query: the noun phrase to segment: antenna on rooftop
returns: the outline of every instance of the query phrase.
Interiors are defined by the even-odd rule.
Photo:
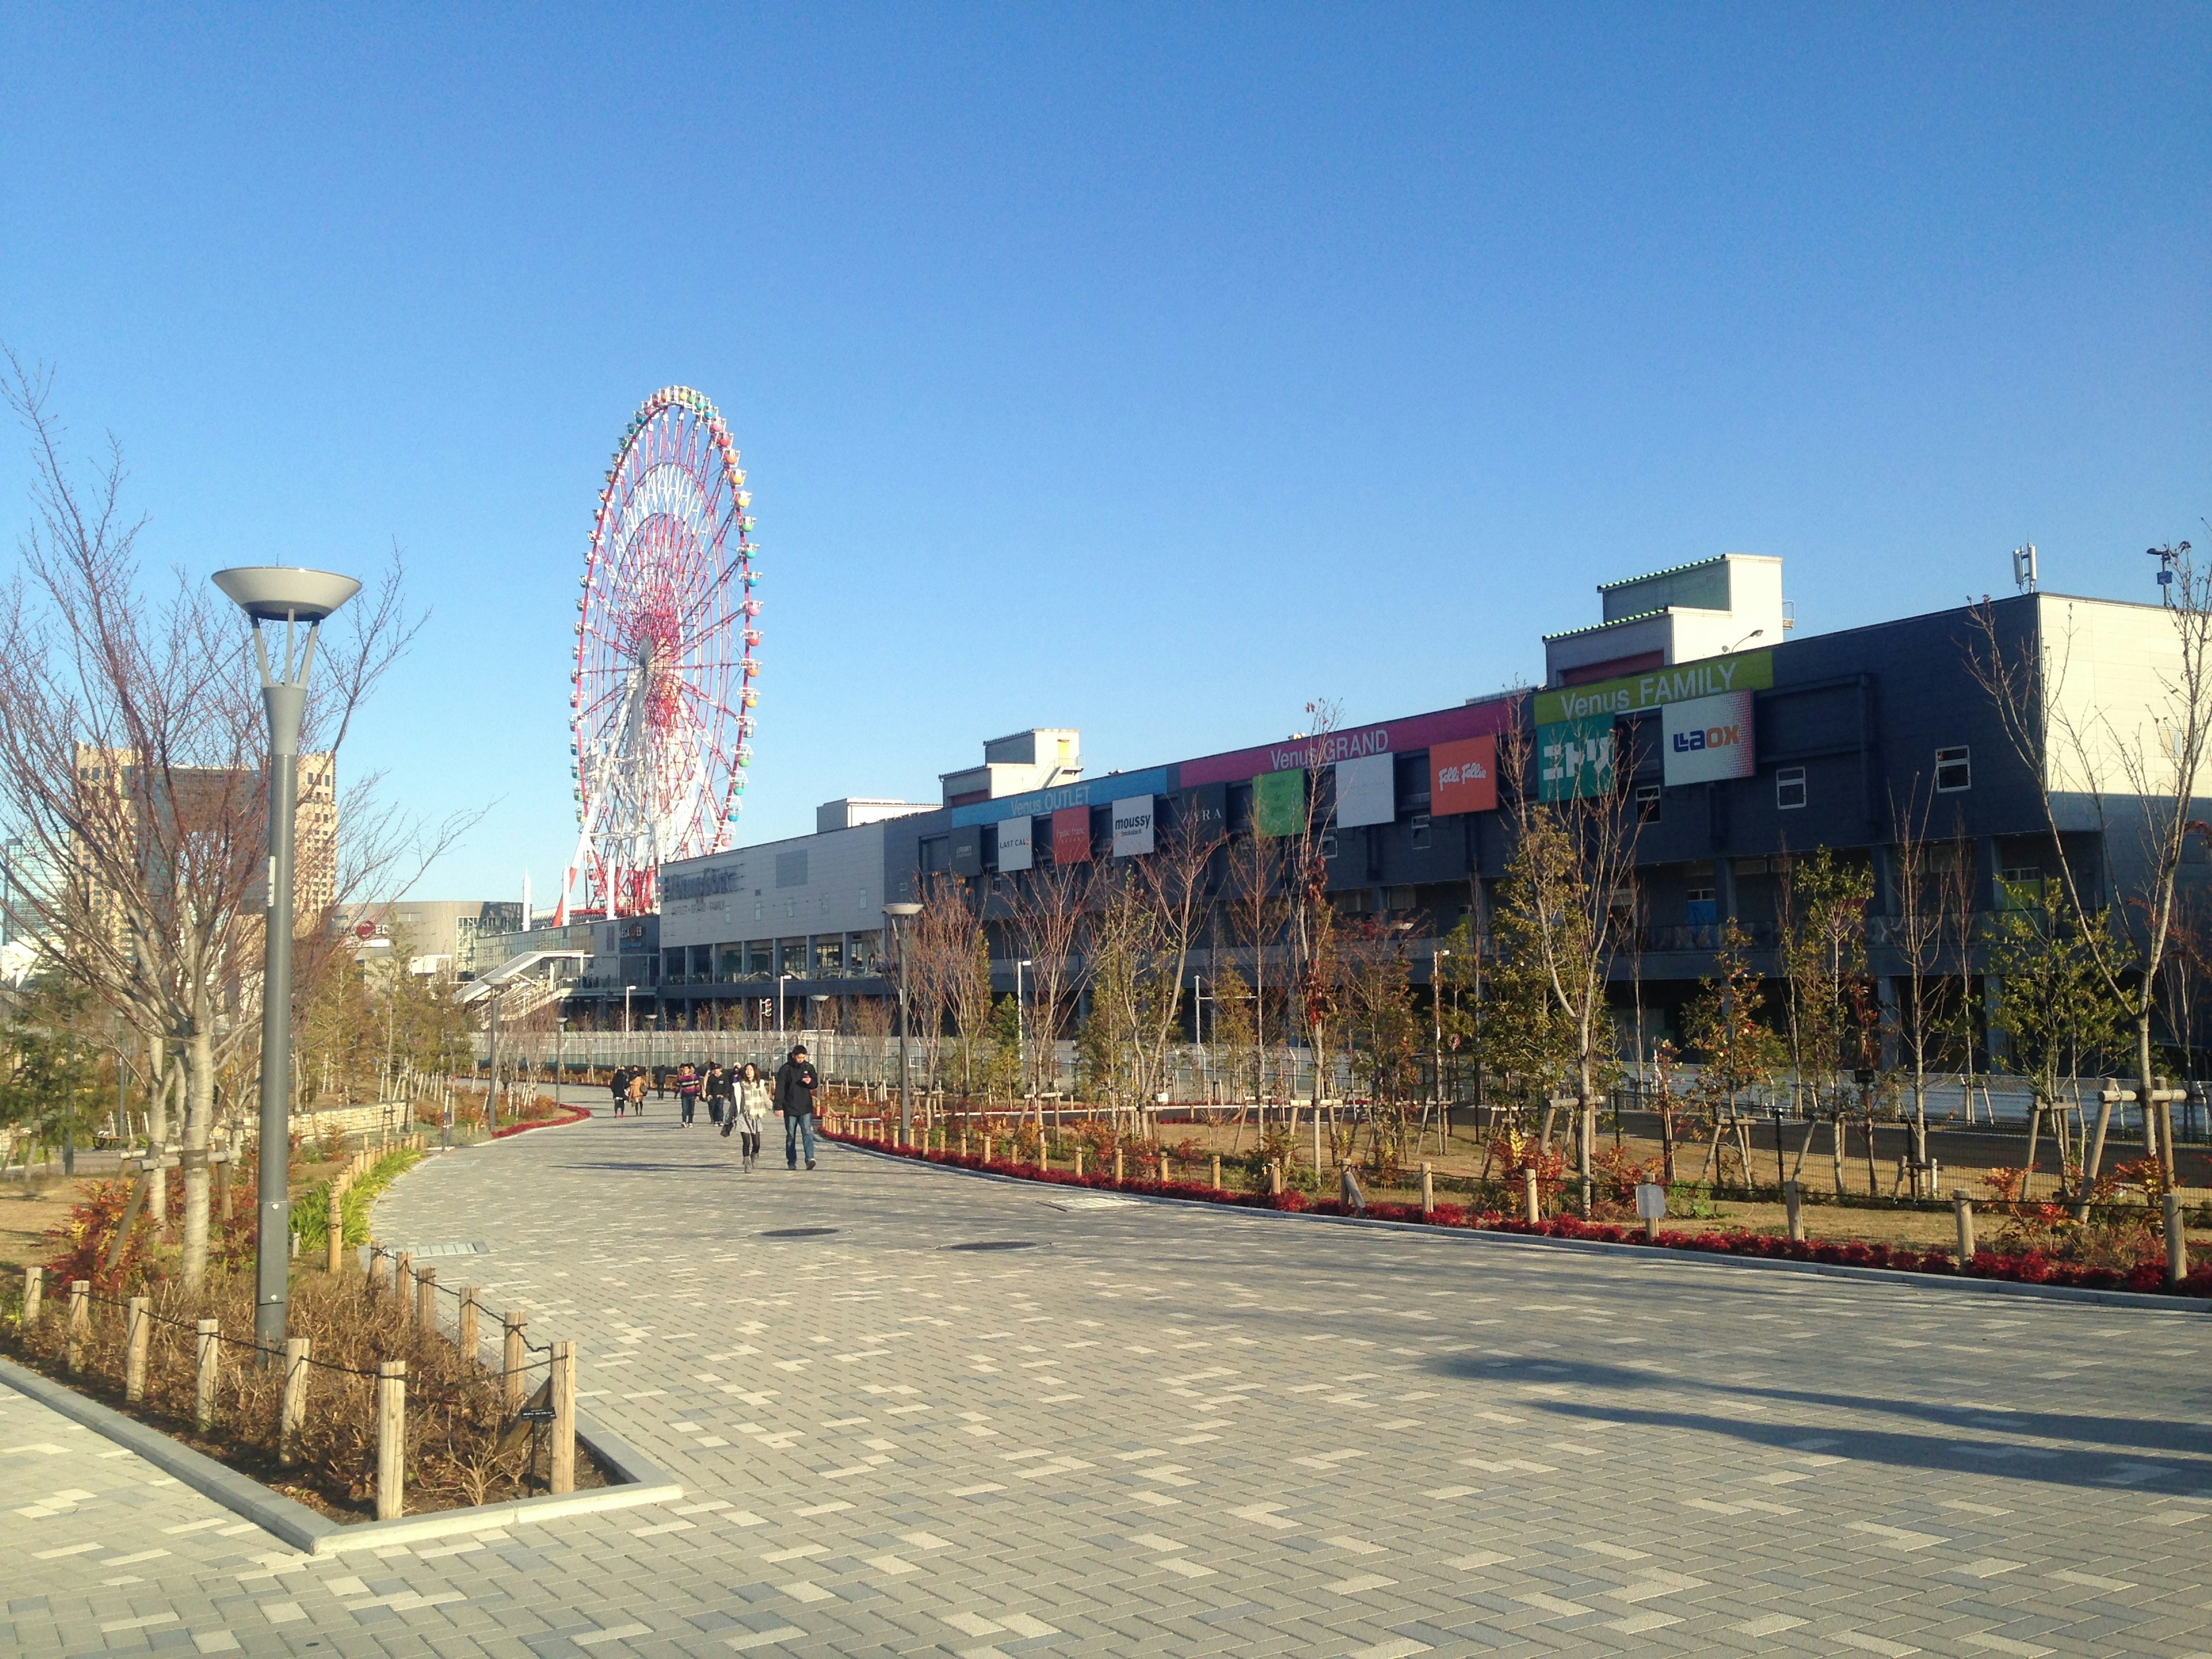
[[[2160,561],[2157,578],[2162,602],[2170,605],[2172,602],[2172,589],[2175,565],[2191,550],[2191,544],[2185,542],[2147,549],[2147,555]]]
[[[2037,548],[2031,543],[2015,548],[2011,554],[2015,586],[2024,592],[2032,592],[2036,591],[2039,579]]]

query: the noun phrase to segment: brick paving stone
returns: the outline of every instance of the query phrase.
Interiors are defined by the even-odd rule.
[[[2203,1317],[1751,1272],[1682,1255],[1591,1255],[1492,1237],[1345,1228],[1307,1220],[1146,1202],[1066,1211],[1050,1191],[827,1149],[817,1172],[739,1174],[719,1137],[655,1119],[594,1121],[429,1160],[379,1205],[378,1236],[401,1245],[483,1239],[490,1252],[446,1264],[441,1282],[477,1281],[489,1310],[524,1309],[534,1339],[575,1338],[586,1409],[678,1474],[684,1501],[312,1563],[31,1401],[0,1390],[0,1645],[33,1658],[116,1650],[312,1656],[866,1654],[1358,1655],[1620,1652],[2202,1654],[2211,1649],[2212,1436],[2191,1421],[2212,1332]]]

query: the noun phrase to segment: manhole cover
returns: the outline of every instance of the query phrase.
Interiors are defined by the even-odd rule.
[[[763,1232],[759,1237],[774,1239],[799,1239],[825,1237],[836,1234],[841,1230],[832,1227],[817,1227],[775,1230]]]
[[[990,1240],[956,1243],[942,1247],[949,1251],[975,1252],[1017,1250],[1042,1247],[1040,1241],[1007,1240]]]

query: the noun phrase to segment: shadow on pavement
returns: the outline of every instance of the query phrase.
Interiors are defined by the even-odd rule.
[[[1541,1400],[1517,1401],[1524,1408],[1559,1416],[1691,1428],[1765,1445],[1804,1450],[1807,1437],[1820,1438],[1836,1455],[1918,1468],[1979,1472],[2052,1484],[2121,1487],[2185,1477],[2194,1489],[2212,1489],[2212,1449],[2206,1431],[2192,1424],[2071,1415],[1725,1382],[1589,1362],[1511,1356],[1444,1356],[1429,1365],[1433,1372],[1468,1380],[1563,1383],[1619,1391],[1703,1392],[1716,1395],[1913,1419],[1951,1431],[1949,1437],[1741,1419],[1716,1413]],[[2091,1443],[2093,1448],[2027,1447],[1971,1437],[1977,1428],[2014,1435]],[[2141,1451],[2180,1461],[2160,1467],[2113,1464],[2115,1456]]]

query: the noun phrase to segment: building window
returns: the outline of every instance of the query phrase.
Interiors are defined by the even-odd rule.
[[[1969,746],[1960,745],[1936,749],[1936,790],[1940,793],[1955,793],[1971,789],[1971,758]]]
[[[1802,809],[1807,804],[1807,774],[1804,767],[1779,768],[1776,775],[1776,804],[1778,810]]]
[[[1686,891],[1685,924],[1692,927],[1711,927],[1717,923],[1717,889],[1710,888],[1690,888]]]
[[[1660,783],[1646,783],[1636,786],[1635,795],[1636,811],[1638,822],[1646,823],[1659,823],[1662,817],[1662,787]]]
[[[1413,813],[1411,819],[1411,845],[1414,850],[1424,850],[1431,847],[1431,816],[1425,811]]]
[[[1338,856],[1338,836],[1334,827],[1322,830],[1318,841],[1319,856],[1324,859],[1330,859]]]

